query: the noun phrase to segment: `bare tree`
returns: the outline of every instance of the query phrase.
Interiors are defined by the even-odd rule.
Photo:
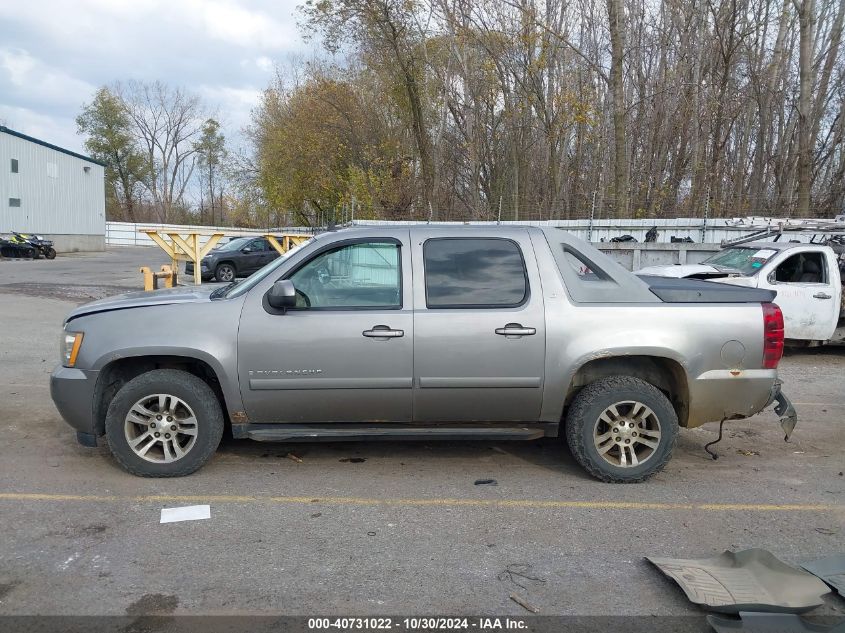
[[[138,140],[145,153],[150,176],[148,185],[150,194],[161,221],[166,222],[171,219],[175,208],[184,205],[185,194],[194,172],[197,150],[194,142],[201,134],[205,119],[202,104],[197,96],[190,94],[179,88],[172,88],[160,82],[144,83],[132,81],[124,85],[116,84],[114,89],[133,123]]]

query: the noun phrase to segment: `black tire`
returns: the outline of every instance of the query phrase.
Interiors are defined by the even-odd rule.
[[[592,476],[604,482],[621,483],[634,483],[644,481],[663,469],[671,457],[678,436],[678,422],[676,413],[669,400],[659,389],[641,379],[629,376],[610,376],[588,384],[574,398],[567,412],[565,426],[566,439],[573,457]],[[644,449],[651,452],[637,466],[629,465],[625,466],[612,464],[599,453],[594,436],[601,423],[598,419],[610,406],[628,401],[635,401],[649,407],[656,418],[660,434],[656,449]],[[622,453],[627,456],[633,453],[633,449],[611,448],[609,455]],[[654,426],[654,420],[650,418],[650,425]]]
[[[126,383],[117,393],[108,407],[105,428],[109,447],[117,462],[129,473],[144,477],[178,477],[193,473],[209,460],[219,445],[224,429],[224,420],[219,401],[210,386],[198,377],[184,371],[172,369],[156,369],[140,375]],[[169,394],[180,399],[191,408],[196,419],[196,440],[184,456],[168,463],[147,461],[131,448],[124,429],[127,416],[134,405],[146,396],[160,393]]]
[[[51,247],[48,247],[45,254],[45,257],[49,260],[55,259],[57,253],[55,249]]]
[[[234,265],[230,263],[224,262],[225,263],[217,264],[214,275],[217,282],[230,282],[235,280],[237,273]]]

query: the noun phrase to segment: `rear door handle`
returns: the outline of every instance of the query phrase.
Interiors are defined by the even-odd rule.
[[[813,297],[819,299],[830,299],[833,297],[832,296],[828,294],[823,292],[820,292],[815,294],[814,293]]]
[[[404,330],[392,329],[386,325],[377,325],[370,329],[362,332],[363,336],[373,338],[396,338],[404,336]]]
[[[531,327],[524,327],[518,323],[508,323],[504,327],[495,329],[495,333],[498,335],[509,336],[519,336],[536,335],[536,329]]]

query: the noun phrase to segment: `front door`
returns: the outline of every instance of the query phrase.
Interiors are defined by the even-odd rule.
[[[540,415],[545,359],[545,333],[543,299],[531,242],[525,230],[515,230],[504,236],[501,231],[474,229],[460,238],[444,237],[436,230],[415,232],[413,250],[415,285],[414,420],[421,422],[488,422],[537,421]]]
[[[269,261],[266,249],[270,245],[265,238],[258,238],[251,241],[242,249],[239,270],[244,273],[252,273],[264,266]]]
[[[264,293],[249,293],[240,321],[238,357],[240,388],[250,422],[318,423],[323,422],[409,422],[411,418],[413,323],[407,231],[393,233],[403,238],[371,238],[330,243],[286,276],[297,288],[297,308],[278,314],[264,302]]]
[[[774,302],[781,307],[784,318],[784,334],[786,339],[807,340],[829,340],[832,336],[838,320],[840,290],[831,281],[828,258],[822,250],[801,250],[796,253],[790,248],[786,254],[773,261],[774,270],[760,280],[758,287],[777,291],[777,295]]]

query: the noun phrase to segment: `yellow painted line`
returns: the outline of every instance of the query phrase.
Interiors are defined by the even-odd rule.
[[[809,406],[832,407],[845,407],[845,403],[830,403],[808,402],[793,402],[793,406]]]
[[[445,507],[545,508],[552,509],[627,510],[692,510],[712,512],[735,511],[770,512],[845,512],[845,505],[825,504],[755,504],[733,503],[663,503],[608,501],[546,500],[514,499],[394,498],[287,496],[215,495],[147,495],[131,496],[34,493],[11,493],[0,493],[0,501],[30,501],[61,502],[70,501],[108,503],[120,502],[147,503],[218,503],[289,505],[303,504],[426,507],[436,506]]]

